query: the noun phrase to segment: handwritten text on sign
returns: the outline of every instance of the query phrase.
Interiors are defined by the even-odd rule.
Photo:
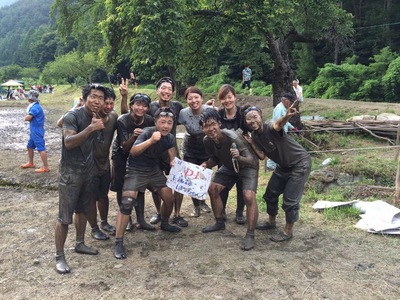
[[[197,165],[175,158],[175,163],[170,172],[167,182],[167,186],[176,191],[183,194],[188,195],[196,199],[205,200],[212,176],[212,169],[205,169]]]

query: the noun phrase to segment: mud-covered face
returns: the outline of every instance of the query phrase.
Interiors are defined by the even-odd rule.
[[[95,89],[91,89],[90,93],[88,96],[85,104],[86,106],[91,112],[98,113],[104,104],[105,100],[105,95],[103,91]]]
[[[171,83],[167,82],[163,82],[159,87],[157,90],[157,93],[159,100],[167,102],[171,100],[172,98],[173,92],[173,88]]]
[[[115,99],[113,98],[108,98],[106,99],[105,99],[104,103],[100,110],[101,114],[107,116],[114,110]]]
[[[155,125],[158,131],[160,131],[161,135],[164,136],[168,135],[172,130],[174,123],[173,117],[169,116],[162,116],[160,115],[155,121]]]
[[[204,134],[211,139],[215,141],[216,140],[217,140],[221,133],[220,122],[214,119],[212,119],[210,118],[204,122],[202,126]]]
[[[253,111],[249,111],[245,116],[245,121],[247,126],[250,131],[258,131],[262,127],[263,121],[259,112],[255,110],[251,110]]]
[[[130,106],[131,110],[131,114],[132,114],[137,117],[142,117],[146,114],[148,110],[148,106],[145,102],[137,101]]]

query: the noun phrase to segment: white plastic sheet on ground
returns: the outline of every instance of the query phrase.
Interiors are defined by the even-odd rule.
[[[373,233],[390,234],[400,235],[400,209],[381,200],[377,200],[372,202],[361,201],[355,200],[356,201],[342,202],[318,201],[314,204],[313,209],[320,210],[328,208],[348,206],[352,206],[359,209],[363,213],[359,215],[361,218],[354,227]]]

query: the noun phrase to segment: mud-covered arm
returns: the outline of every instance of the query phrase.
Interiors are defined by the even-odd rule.
[[[260,149],[259,148],[254,142],[251,137],[246,134],[242,136],[248,143],[251,147],[257,156],[260,160],[264,160],[265,158],[265,153]]]
[[[154,131],[156,132],[153,132],[152,136],[146,140],[142,142],[137,144],[138,145],[133,145],[131,149],[130,150],[130,154],[133,156],[137,156],[141,154],[146,150],[152,145],[159,141],[161,138],[161,133],[158,131]]]

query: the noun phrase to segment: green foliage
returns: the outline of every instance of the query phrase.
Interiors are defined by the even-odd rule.
[[[40,35],[44,26],[48,29],[50,6],[53,0],[21,0],[6,8],[0,11],[0,66],[15,64],[22,66],[31,66],[30,56],[31,46]]]
[[[384,89],[381,80],[373,79],[368,79],[363,82],[358,91],[351,94],[350,98],[355,100],[370,101],[383,101],[385,97],[384,96]]]
[[[10,65],[0,68],[0,77],[1,81],[6,81],[12,79],[18,79],[20,76],[20,72],[22,71],[22,67],[21,67],[18,65]]]
[[[318,98],[319,97],[326,99],[349,99],[352,93],[356,92],[368,73],[368,68],[365,66],[360,64],[354,65],[348,64],[336,65],[328,63],[319,72],[318,76],[315,81],[311,83],[307,90],[304,93],[306,97]]]
[[[400,102],[399,96],[400,94],[400,57],[397,57],[396,59],[391,62],[385,75],[383,76],[382,80],[383,88],[384,86],[385,100],[388,102]]]
[[[62,56],[57,57],[55,61],[47,64],[44,69],[41,76],[42,81],[51,84],[68,81],[68,80],[73,79],[72,82],[75,82],[76,84],[80,84],[88,82],[93,82],[91,77],[95,70],[101,67],[101,63],[95,54],[91,53],[87,53],[83,55],[77,52],[72,52]]]
[[[213,93],[217,92],[221,85],[225,84],[227,83],[232,84],[229,79],[228,77],[229,67],[227,66],[221,66],[219,71],[220,72],[216,74],[211,76],[200,79],[196,84],[203,92],[208,93]]]

